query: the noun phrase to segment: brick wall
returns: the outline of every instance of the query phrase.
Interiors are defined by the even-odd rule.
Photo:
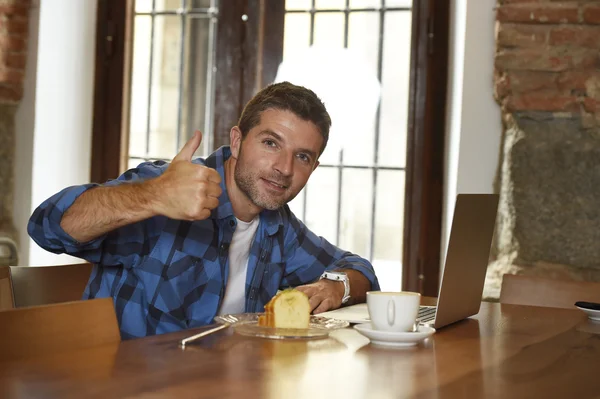
[[[501,209],[497,235],[499,260],[491,266],[486,288],[490,297],[497,296],[502,273],[529,274],[580,280],[600,280],[600,148],[600,1],[499,0],[497,6],[495,73],[495,97],[502,109],[504,133],[498,179],[501,196]]]
[[[538,0],[506,0],[501,2],[497,10],[497,14],[496,97],[506,112],[523,111],[538,111],[595,113],[600,112],[600,77],[599,62],[600,40],[600,1],[561,2]]]
[[[23,86],[26,60],[27,56],[28,20],[31,4],[30,0],[0,0],[0,236],[7,236],[16,240],[16,231],[12,221],[13,213],[13,194],[14,188],[13,179],[15,144],[15,134],[14,123],[16,108],[23,95]]]
[[[28,19],[30,3],[29,0],[0,0],[0,102],[15,104],[22,98],[24,74],[27,54],[28,23]]]

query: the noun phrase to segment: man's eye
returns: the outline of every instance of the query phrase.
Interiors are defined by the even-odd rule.
[[[305,154],[300,154],[299,153],[298,158],[304,162],[309,162],[310,160],[310,158]]]
[[[268,146],[272,147],[275,146],[275,142],[272,140],[265,140],[264,143]]]

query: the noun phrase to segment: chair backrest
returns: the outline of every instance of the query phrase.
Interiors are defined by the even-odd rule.
[[[93,265],[87,263],[78,264],[55,266],[9,266],[15,308],[65,302],[81,300],[86,285],[89,279]]]
[[[562,308],[575,308],[574,303],[578,301],[596,302],[600,302],[600,283],[591,282],[560,280],[520,275],[505,274],[503,278],[500,296],[500,303]]]
[[[6,310],[0,312],[0,360],[10,360],[42,356],[120,342],[120,335],[112,298],[96,299]]]
[[[0,268],[0,311],[14,308],[14,303],[10,271],[9,267],[4,266]]]

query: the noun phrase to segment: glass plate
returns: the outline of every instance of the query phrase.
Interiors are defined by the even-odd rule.
[[[342,328],[348,327],[349,323],[346,321],[310,315],[309,328],[305,329],[289,329],[265,327],[258,325],[258,317],[264,313],[245,313],[243,314],[227,315],[217,316],[214,320],[219,323],[231,323],[235,331],[241,335],[259,337],[274,339],[307,339],[326,338],[331,331]]]

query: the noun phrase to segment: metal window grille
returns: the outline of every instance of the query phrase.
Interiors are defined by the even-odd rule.
[[[213,122],[212,118],[214,102],[214,84],[216,41],[216,25],[218,21],[218,0],[136,0],[134,16],[135,20],[134,27],[140,18],[150,18],[149,46],[148,79],[145,96],[146,105],[145,126],[145,136],[143,148],[133,148],[130,144],[129,153],[130,167],[142,161],[157,160],[170,160],[174,154],[155,151],[151,150],[152,116],[151,108],[155,99],[153,95],[157,60],[155,58],[156,27],[158,18],[177,18],[179,23],[178,64],[178,71],[169,71],[177,78],[177,91],[176,126],[171,135],[174,142],[172,147],[176,152],[194,129],[202,128],[204,132],[211,132]],[[199,57],[206,62],[205,92],[204,96],[203,117],[198,117],[199,110],[193,96],[194,80],[198,78],[194,71],[187,70],[193,63],[192,57]],[[194,20],[205,20],[208,24],[208,31],[207,50],[205,54],[194,54],[195,44],[199,39],[192,24]],[[202,151],[206,154],[212,146],[212,136],[207,134],[203,139],[203,146]],[[133,53],[135,62],[136,50],[134,45]],[[190,92],[186,91],[186,86],[191,86]],[[183,114],[187,109],[187,115]]]
[[[382,82],[384,40],[389,39],[385,37],[385,31],[386,15],[392,12],[412,12],[411,0],[401,2],[397,0],[393,3],[406,3],[401,6],[386,6],[386,0],[378,1],[379,5],[375,7],[351,7],[351,0],[345,0],[344,8],[319,8],[317,0],[310,0],[311,4],[310,8],[304,9],[286,9],[286,14],[310,14],[310,31],[309,45],[313,46],[315,39],[315,16],[319,14],[332,13],[343,13],[344,17],[343,36],[343,42],[344,48],[348,48],[348,42],[350,23],[350,14],[355,13],[373,13],[378,15],[379,21],[379,32],[365,32],[365,34],[378,34],[377,65],[377,79]],[[344,150],[340,149],[338,162],[326,164],[321,163],[318,168],[330,168],[337,169],[337,214],[335,218],[336,231],[335,236],[335,243],[339,245],[341,232],[341,216],[343,197],[343,171],[349,169],[364,169],[372,171],[372,183],[373,181],[370,215],[370,240],[368,250],[368,259],[373,261],[375,246],[376,203],[378,176],[380,171],[405,171],[405,167],[379,165],[381,105],[379,105],[376,112],[374,139],[374,148],[371,165],[359,165],[344,163]],[[310,183],[303,189],[302,220],[306,220],[307,212],[307,199]]]
[[[179,60],[178,81],[176,129],[173,133],[175,149],[179,149],[190,126],[185,124],[184,106],[187,101],[184,84],[184,77],[189,60],[186,60],[186,48],[194,38],[190,33],[190,18],[206,19],[210,21],[210,27],[207,56],[204,131],[211,132],[214,97],[215,39],[219,4],[217,0],[136,0],[136,11],[133,18],[151,18],[150,39],[149,69],[147,89],[145,124],[145,145],[142,152],[130,149],[130,167],[142,161],[161,159],[169,161],[174,154],[160,154],[153,152],[150,145],[151,137],[151,110],[153,99],[152,82],[155,65],[154,50],[156,19],[168,17],[180,19],[180,23],[178,56]],[[376,4],[376,6],[364,7],[352,5],[356,0],[344,0],[344,8],[329,8],[321,7],[318,0],[305,0],[310,6],[305,9],[286,8],[286,16],[294,14],[308,14],[310,19],[309,46],[315,43],[315,17],[322,14],[335,13],[343,15],[343,47],[348,48],[351,15],[357,13],[375,15],[379,21],[377,30],[364,34],[377,36],[377,78],[381,83],[384,72],[384,44],[386,40],[398,40],[398,38],[386,37],[386,23],[392,13],[412,13],[411,0],[386,0],[371,0],[357,0],[363,4]],[[336,162],[320,164],[320,168],[334,170],[337,178],[337,212],[331,221],[335,226],[335,236],[329,238],[339,245],[342,228],[342,212],[344,183],[344,171],[355,170],[371,171],[372,187],[370,202],[370,233],[367,252],[360,254],[374,261],[376,234],[376,215],[379,210],[377,205],[378,185],[381,172],[405,172],[404,166],[382,164],[380,155],[381,103],[376,112],[373,136],[373,152],[369,156],[372,161],[364,165],[353,163],[344,158],[344,150],[340,151]],[[306,222],[308,203],[307,198],[311,185],[310,181],[301,194],[303,201],[300,216]],[[211,137],[205,136],[203,151],[206,155],[212,147]],[[146,3],[146,9],[137,9],[137,3]],[[167,3],[179,5],[175,7],[156,6]],[[224,1],[221,6],[227,6]],[[190,129],[200,127],[196,125]]]

